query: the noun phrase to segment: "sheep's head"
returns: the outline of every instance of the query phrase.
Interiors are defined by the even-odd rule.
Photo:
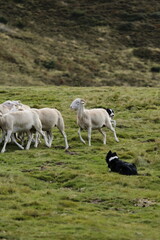
[[[77,98],[71,103],[70,108],[72,109],[77,110],[81,107],[80,106],[85,104],[85,101],[84,100],[80,98]]]
[[[18,106],[21,106],[22,105],[18,99],[18,101],[14,101],[8,100],[4,102],[3,105],[5,106],[10,110]]]

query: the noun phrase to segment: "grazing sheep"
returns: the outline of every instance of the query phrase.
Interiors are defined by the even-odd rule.
[[[49,108],[35,109],[33,108],[34,112],[35,110],[37,114],[38,113],[40,119],[42,124],[42,130],[47,132],[48,141],[50,148],[53,140],[52,128],[55,127],[57,127],[63,136],[64,137],[65,145],[65,149],[68,149],[69,147],[66,134],[64,130],[64,122],[63,118],[61,114],[57,109],[53,108]]]
[[[111,119],[108,114],[106,110],[102,108],[86,109],[84,108],[85,101],[79,98],[77,98],[71,103],[70,108],[76,110],[77,110],[77,123],[79,126],[78,134],[79,134],[80,139],[84,144],[85,142],[81,135],[81,130],[83,129],[87,129],[88,131],[88,138],[89,146],[91,146],[91,133],[92,129],[98,129],[103,136],[103,143],[106,144],[106,134],[103,130],[102,132],[102,127],[106,127],[113,131],[115,140],[118,142],[119,142],[118,138],[117,138],[115,130],[112,125],[111,123]]]
[[[4,143],[1,153],[5,152],[7,143],[12,139],[17,145],[19,147],[22,149],[24,149],[22,145],[19,144],[16,140],[14,136],[14,133],[21,132],[26,132],[28,136],[28,140],[26,148],[27,150],[28,148],[29,150],[33,135],[31,131],[33,129],[40,133],[44,138],[46,144],[49,148],[48,142],[47,144],[47,139],[45,135],[42,130],[42,125],[38,115],[35,111],[30,110],[26,110],[24,111],[10,112],[6,114],[0,114],[0,128],[2,129],[4,137]],[[35,148],[37,144],[36,142],[35,146]],[[37,143],[37,138],[36,141]]]

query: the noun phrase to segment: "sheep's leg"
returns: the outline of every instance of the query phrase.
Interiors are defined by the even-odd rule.
[[[16,139],[16,140],[21,141],[22,147],[24,144],[24,134],[23,131],[20,135],[20,133],[16,133],[14,134]]]
[[[90,126],[88,129],[88,141],[90,147],[91,145],[91,132],[92,130]]]
[[[47,147],[51,147],[50,146],[48,142],[47,138],[44,132],[42,131],[40,131],[40,133],[43,137],[46,145]]]
[[[65,149],[68,149],[69,147],[67,138],[66,133],[62,130],[59,129],[64,138],[65,144]]]
[[[23,150],[25,148],[20,144],[18,143],[16,139],[14,134],[12,134],[11,139],[19,148]]]
[[[46,132],[48,133],[47,134],[49,147],[51,147],[53,139],[53,135],[51,130]]]
[[[86,143],[82,137],[81,134],[81,128],[78,129],[78,134],[80,138],[81,141],[85,144]]]
[[[116,128],[116,120],[113,120],[112,118],[111,123],[112,123],[114,128]]]
[[[61,133],[64,138],[65,144],[65,149],[68,149],[69,147],[68,143],[67,136],[64,130],[65,126],[64,128],[64,122],[62,117],[60,117],[58,122],[57,127]]]
[[[37,128],[37,131],[41,134],[44,139],[45,143],[47,147],[50,147],[46,136],[44,132],[42,130],[38,130]]]
[[[64,138],[65,144],[65,149],[68,149],[69,147],[67,137],[65,132],[63,131],[62,130],[62,134]]]
[[[2,147],[1,153],[4,153],[6,150],[6,146],[10,139],[12,133],[13,132],[8,130],[6,135],[5,136],[3,148]]]
[[[114,137],[117,142],[119,142],[119,139],[117,137],[116,132],[112,125],[109,127],[112,132],[114,133]]]
[[[33,132],[32,134],[29,130],[27,133],[28,137],[28,141],[26,146],[26,150],[29,150],[30,148],[31,143],[33,138]]]
[[[119,142],[118,138],[117,137],[116,132],[112,125],[111,121],[108,121],[106,124],[107,127],[114,133],[114,137],[117,142]]]
[[[1,144],[4,140],[6,133],[3,129],[2,131],[2,137],[0,138],[0,142]]]
[[[24,145],[25,141],[25,132],[22,132],[20,136],[18,137],[20,137],[22,146]]]
[[[119,138],[118,140],[115,129],[114,130],[113,126],[111,130],[113,131],[115,140],[118,142],[119,142]]]
[[[2,143],[4,138],[3,135],[0,139],[0,143]]]
[[[37,148],[38,146],[39,141],[40,143],[40,134],[37,130],[36,132],[34,142],[34,147]]]
[[[98,129],[99,131],[103,136],[103,144],[106,144],[106,134],[102,129]]]

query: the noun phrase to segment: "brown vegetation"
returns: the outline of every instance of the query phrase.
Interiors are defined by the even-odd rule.
[[[159,46],[160,30],[160,5],[158,1],[142,1],[134,0],[131,2],[124,0],[103,1],[67,0],[62,1],[52,0],[30,0],[26,1],[22,0],[1,1],[0,24],[0,60],[1,70],[0,83],[10,85],[45,85],[47,84],[83,86],[124,85],[139,86],[159,86],[159,79],[160,75],[159,71],[153,73],[152,68],[160,68],[159,62],[160,56]]]

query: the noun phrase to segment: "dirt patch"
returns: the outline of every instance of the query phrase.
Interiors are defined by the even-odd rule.
[[[134,205],[140,207],[148,207],[156,204],[157,203],[153,200],[145,199],[136,199],[136,200]]]

